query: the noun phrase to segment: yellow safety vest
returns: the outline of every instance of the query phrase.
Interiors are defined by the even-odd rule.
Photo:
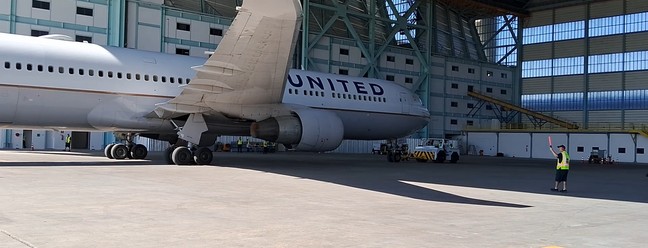
[[[66,143],[71,143],[71,136],[67,136],[66,139]]]
[[[237,145],[242,145],[243,143],[242,139],[239,138],[237,142]]]
[[[570,159],[569,154],[565,151],[563,151],[561,152],[562,156],[562,161],[557,161],[557,164],[556,169],[559,170],[569,170],[569,163]]]

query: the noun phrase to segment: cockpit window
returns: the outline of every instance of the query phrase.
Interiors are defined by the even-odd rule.
[[[421,98],[417,95],[413,95],[413,98],[414,102],[420,105],[423,105]]]

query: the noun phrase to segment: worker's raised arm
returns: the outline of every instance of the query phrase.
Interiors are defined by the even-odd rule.
[[[550,144],[549,148],[552,153],[554,156],[555,157],[559,156],[558,155],[553,149],[551,145]]]

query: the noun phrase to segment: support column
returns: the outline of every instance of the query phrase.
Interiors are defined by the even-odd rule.
[[[108,46],[124,47],[125,15],[125,11],[126,9],[125,0],[113,0],[109,1],[108,14]]]

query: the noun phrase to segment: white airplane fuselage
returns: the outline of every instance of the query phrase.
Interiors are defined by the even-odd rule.
[[[102,46],[86,43],[4,34],[0,34],[0,118],[0,127],[9,128],[15,127],[35,129],[106,131],[171,134],[176,132],[175,127],[167,120],[150,115],[158,104],[171,100],[182,92],[182,87],[197,74],[191,67],[204,64],[206,59],[193,57]],[[341,118],[344,128],[344,139],[382,139],[403,137],[425,126],[429,119],[429,112],[422,104],[419,98],[404,87],[391,82],[374,79],[353,77],[292,69],[289,73],[283,92],[282,104],[300,106],[332,112]],[[250,124],[223,117],[209,120],[209,133],[221,135],[249,135]]]

